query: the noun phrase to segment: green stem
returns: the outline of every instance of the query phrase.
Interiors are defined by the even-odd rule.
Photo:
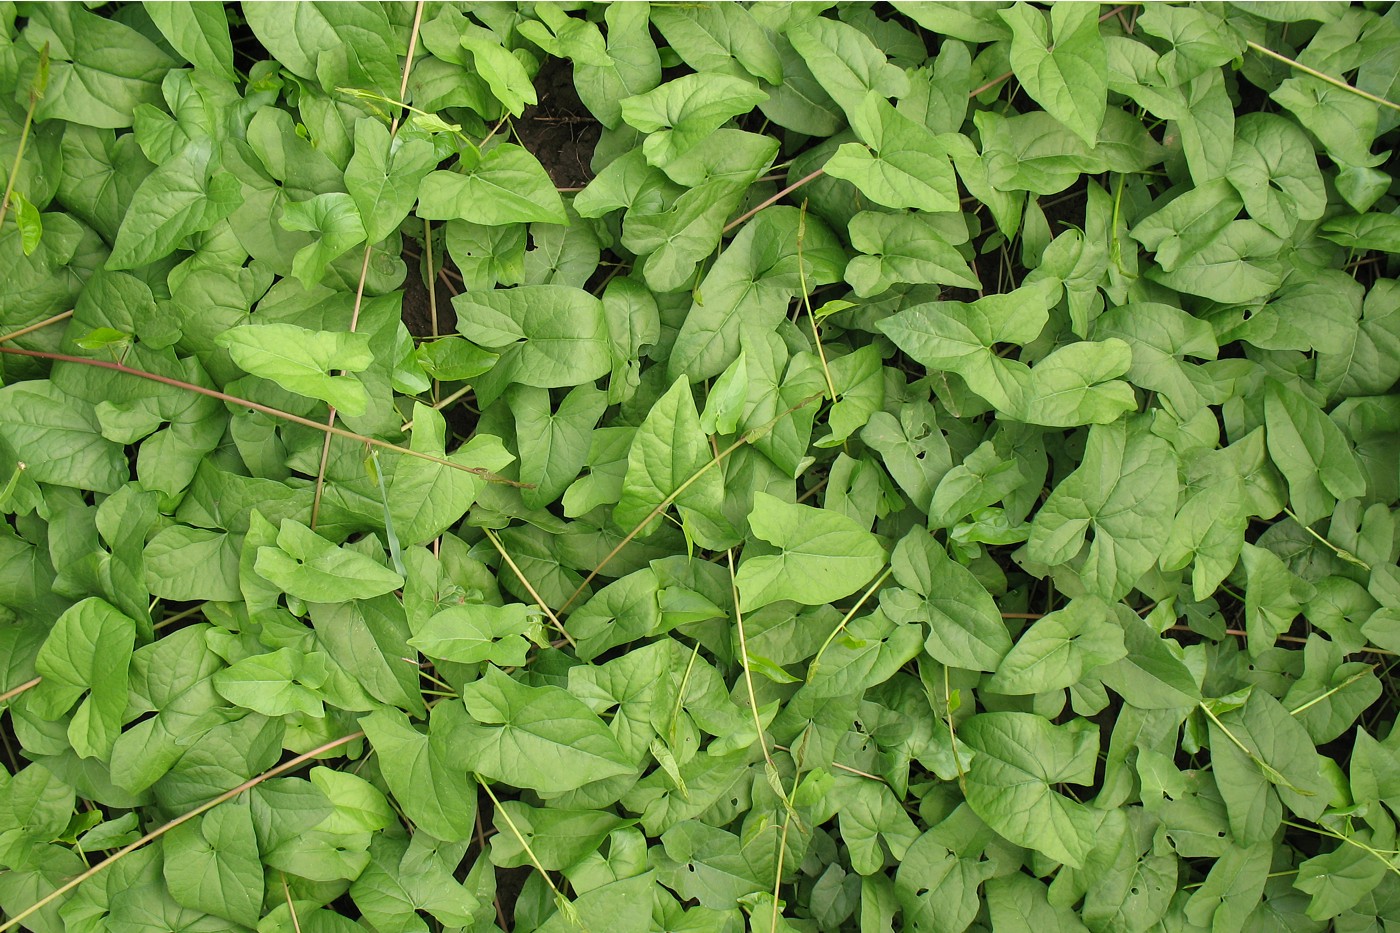
[[[514,574],[552,624],[570,646],[576,649],[577,643],[564,627],[556,613],[551,609],[507,551],[497,535],[489,527],[482,530]]]
[[[17,926],[26,919],[138,848],[163,836],[170,831],[217,806],[230,800],[270,779],[300,766],[334,749],[364,737],[363,731],[357,731],[330,741],[250,779],[160,826],[119,850],[106,859],[71,879],[0,925],[0,933]]]
[[[1380,861],[1390,872],[1400,875],[1400,870],[1392,859],[1398,854],[1395,850],[1381,850],[1358,841],[1352,836],[1336,833],[1321,827],[1306,825],[1283,819],[1282,824],[1292,828],[1315,833],[1357,847]]]
[[[0,198],[0,228],[3,224],[8,211],[16,180],[22,165],[22,161],[38,101],[43,97],[48,82],[49,66],[49,43],[46,41],[39,54],[39,63],[29,89],[29,101],[18,144],[13,165],[6,186],[3,198]]]
[[[1291,715],[1296,716],[1317,704],[1325,700],[1370,674],[1374,672],[1376,665],[1370,665],[1365,669],[1356,673],[1342,683],[1332,688],[1315,698],[1289,711]]]
[[[881,575],[871,584],[828,636],[809,665],[806,681],[810,683],[814,674],[818,669],[821,658],[830,645],[864,604],[878,589],[893,572],[893,567],[887,567]]]
[[[0,353],[31,357],[98,367],[157,382],[200,394],[240,407],[245,407],[274,417],[350,440],[420,459],[479,476],[486,480],[522,488],[533,488],[528,484],[520,483],[481,468],[467,466],[385,441],[305,418],[216,390],[127,366],[122,363],[55,353],[0,346]]]
[[[1292,510],[1285,507],[1283,511],[1316,540],[1334,552],[1340,559],[1370,572],[1372,568],[1365,562],[1345,549],[1339,547],[1304,523],[1299,518]]]
[[[489,783],[479,775],[475,775],[477,782],[486,792],[494,804],[495,813],[502,817],[512,834],[516,837],[534,868],[538,871],[555,895],[556,903],[571,921],[578,925],[576,911],[542,865],[525,837],[517,827],[490,787]]]
[[[325,435],[316,477],[309,526],[316,529],[323,495],[330,453],[331,437],[329,433]],[[362,309],[365,286],[374,244],[366,242],[363,253],[362,264],[357,283],[348,331],[355,334]],[[406,97],[409,77],[418,40],[425,0],[418,0],[405,61],[401,73],[400,98]],[[389,131],[391,139],[397,133],[402,114],[397,112],[392,118]],[[327,424],[334,428],[338,415],[336,406],[330,405]],[[392,538],[392,527],[389,531]]]
[[[726,556],[731,585],[731,590],[741,657],[740,659],[757,736],[768,768],[774,769],[775,767],[765,736],[757,703],[748,654],[746,637],[736,580],[732,548],[726,550]]]
[[[1391,101],[1362,90],[1346,82],[1314,69],[1257,43],[1252,40],[1246,40],[1247,46],[1252,50],[1283,63],[1295,69],[1331,85],[1347,91],[1379,105],[1400,111],[1400,104]]]

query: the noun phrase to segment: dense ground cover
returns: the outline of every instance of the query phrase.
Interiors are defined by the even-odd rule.
[[[1400,296],[1394,148],[1400,123],[1400,8],[1381,3],[979,4],[19,4],[0,2],[0,507],[0,931],[560,931],[1379,930],[1400,922],[1400,736],[1393,733],[1400,629]]]

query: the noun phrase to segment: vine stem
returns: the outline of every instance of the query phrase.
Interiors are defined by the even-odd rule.
[[[731,547],[725,551],[730,580],[736,626],[741,656],[741,665],[750,703],[757,739],[760,744],[766,764],[772,770],[775,766],[765,735],[754,688],[742,611],[740,607],[740,598],[737,588],[733,550]]]
[[[575,926],[580,926],[576,911],[539,860],[529,843],[492,790],[487,780],[478,774],[475,777],[479,786],[487,793],[494,805],[494,813],[502,817],[510,830],[520,844],[528,859],[554,893],[557,905],[569,920],[573,921]]]
[[[555,628],[570,646],[577,649],[577,643],[565,628],[557,615],[551,609],[517,564],[509,554],[497,535],[489,528],[482,528],[486,535],[500,555]]]
[[[70,880],[0,925],[0,933],[15,926],[138,848],[163,836],[168,832],[272,778],[291,770],[334,749],[364,737],[363,731],[356,731],[347,735],[330,741],[312,750],[297,756],[258,775],[156,828]]]
[[[6,334],[0,335],[0,343],[18,338],[69,318],[73,315],[75,311],[71,309],[36,323]]]
[[[406,58],[403,68],[399,96],[401,100],[407,97],[407,87],[418,40],[422,17],[426,0],[417,0]],[[316,526],[323,494],[331,444],[331,434],[327,433],[324,439],[316,478],[309,525],[313,530]],[[365,287],[374,244],[366,242],[363,253],[362,264],[357,283],[349,328],[350,333],[356,332],[363,301]],[[401,111],[391,118],[390,137],[396,136],[401,117]],[[338,415],[336,406],[330,405],[327,425],[334,428]]]
[[[0,704],[6,703],[14,698],[35,687],[44,680],[41,676],[37,676],[32,679],[9,690],[0,695]]]
[[[32,357],[99,367],[150,380],[217,399],[226,403],[250,409],[333,435],[382,449],[428,461],[482,477],[488,481],[501,483],[519,488],[533,488],[528,484],[523,484],[478,467],[471,467],[365,435],[303,417],[216,390],[127,366],[122,363],[55,353],[0,346],[0,353]]]
[[[298,916],[291,895],[289,886],[286,880],[285,873],[281,873],[281,881],[284,893],[285,901],[288,907],[293,926],[293,933],[302,933],[302,929],[300,925]]]
[[[825,174],[824,168],[820,168],[786,187],[732,221],[723,228],[722,233],[728,233],[761,211],[774,204],[789,194]]]
[[[1247,46],[1252,50],[1283,63],[1290,67],[1331,85],[1347,91],[1379,105],[1400,111],[1400,104],[1362,90],[1340,79],[1314,69],[1251,40],[1246,40]]]
[[[834,640],[845,628],[855,614],[883,584],[893,574],[893,566],[886,568],[864,592],[858,600],[844,616],[825,640],[809,665],[806,682],[811,684],[812,678],[819,668],[820,661],[825,652]]]

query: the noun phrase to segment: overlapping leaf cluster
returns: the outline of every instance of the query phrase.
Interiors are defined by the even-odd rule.
[[[1400,101],[1400,15],[1381,4],[753,4],[350,3],[52,5],[0,3],[0,162],[9,174],[0,245],[0,351],[0,424],[0,684],[8,709],[0,784],[0,907],[34,930],[786,930],[1371,930],[1400,921],[1400,757],[1390,660],[1400,648],[1400,286],[1400,219],[1391,171]],[[589,185],[563,193],[513,133],[549,60],[563,59],[600,135]],[[456,327],[411,335],[400,310],[406,280],[452,281]]]

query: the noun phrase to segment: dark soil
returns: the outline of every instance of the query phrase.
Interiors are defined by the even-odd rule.
[[[540,104],[526,108],[520,118],[513,121],[514,131],[522,145],[538,158],[557,186],[563,188],[577,188],[586,185],[594,176],[589,164],[602,129],[580,101],[573,83],[572,66],[565,60],[548,59],[534,81]]]

